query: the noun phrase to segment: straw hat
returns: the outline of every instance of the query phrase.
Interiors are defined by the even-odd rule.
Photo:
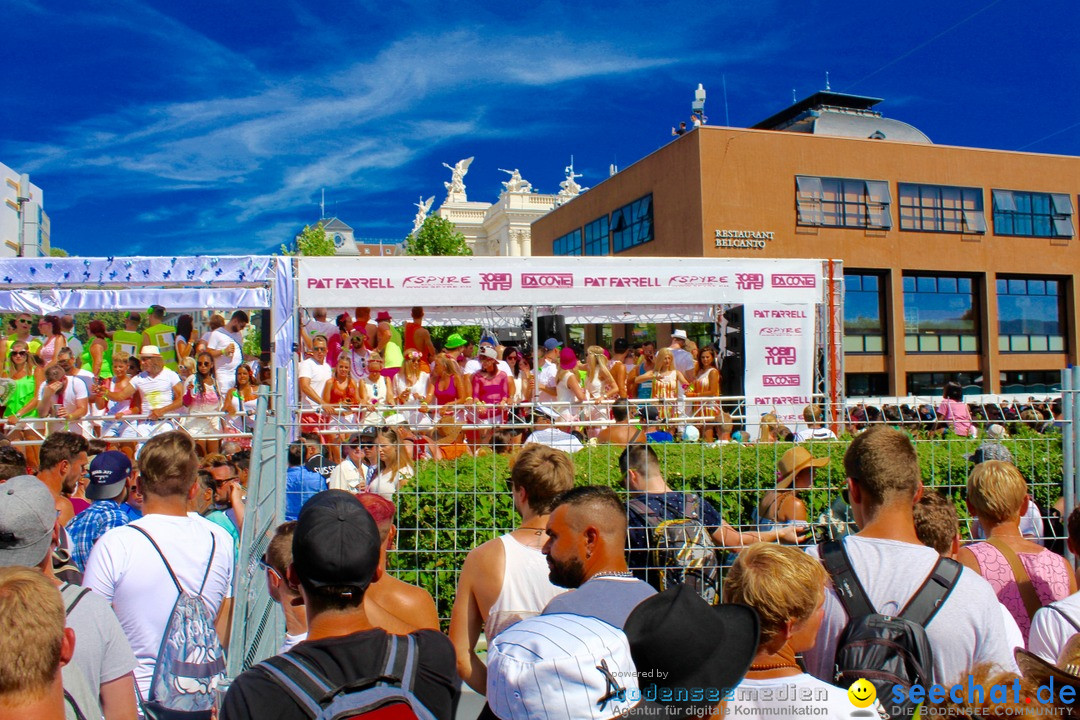
[[[790,485],[799,472],[808,468],[818,468],[829,464],[830,458],[814,458],[805,448],[797,446],[787,451],[780,459],[777,464],[777,488],[784,488]]]
[[[1056,686],[1071,686],[1080,689],[1080,634],[1075,634],[1065,644],[1059,654],[1057,664],[1052,664],[1022,648],[1015,648],[1014,656],[1023,676],[1034,684],[1042,686],[1052,680]]]

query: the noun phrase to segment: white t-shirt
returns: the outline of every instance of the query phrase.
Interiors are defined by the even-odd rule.
[[[346,457],[343,461],[336,466],[330,474],[328,481],[328,488],[333,489],[344,490],[348,492],[358,492],[363,484],[363,478],[366,477],[366,472],[362,474],[360,469],[356,466],[350,458]]]
[[[215,330],[211,333],[207,343],[209,349],[221,352],[232,345],[233,349],[231,356],[224,353],[214,358],[216,380],[220,393],[225,394],[235,386],[235,372],[243,360],[242,348],[238,339],[224,327]]]
[[[1018,672],[1011,648],[1007,643],[1005,629],[996,595],[987,580],[965,567],[950,594],[926,627],[927,636],[934,651],[933,681],[949,687],[972,667],[981,663],[992,663],[1009,672]],[[889,615],[897,615],[922,584],[939,558],[938,553],[929,547],[892,540],[848,536],[843,540],[851,564],[877,612]],[[848,621],[847,615],[830,586],[826,591],[823,620],[814,647],[804,653],[807,672],[821,679],[832,678],[837,641]],[[819,558],[817,546],[811,546],[806,551]]]
[[[463,371],[464,375],[472,375],[478,372],[482,369],[482,365],[479,359],[470,359],[466,364]],[[508,377],[513,377],[513,375],[508,364],[502,360],[497,360],[496,362],[498,370],[505,372]]]
[[[726,702],[725,717],[744,717],[750,720],[770,720],[781,717],[795,717],[799,715],[797,708],[814,707],[815,711],[814,717],[832,720],[848,720],[857,709],[850,701],[846,690],[826,683],[806,673],[793,676],[758,680],[744,678],[734,689],[734,699]],[[883,715],[879,701],[875,701],[874,705],[868,709]]]
[[[339,333],[339,329],[335,322],[321,321],[310,318],[304,322],[304,328],[312,338],[317,335],[321,335],[327,339]]]
[[[310,387],[317,396],[321,398],[326,384],[331,379],[333,371],[328,363],[319,364],[314,359],[309,357],[300,363],[298,371],[298,378],[308,378],[310,382]],[[306,395],[301,393],[301,406],[305,408],[318,408],[320,405]]]
[[[174,402],[175,398],[173,392],[175,386],[182,383],[177,373],[165,367],[157,376],[150,376],[145,370],[130,381],[140,394],[143,400],[142,412],[147,412],[165,407]]]
[[[227,530],[195,514],[182,517],[151,514],[105,533],[94,546],[86,564],[84,584],[109,601],[139,662],[134,674],[140,691],[146,698],[165,629],[178,594],[163,561],[149,541],[131,526],[138,526],[150,534],[164,553],[183,588],[190,593],[197,593],[211,558],[212,536],[215,542],[212,565],[201,595],[214,616],[218,613],[224,599],[231,596],[234,559],[233,541]]]
[[[556,378],[558,370],[558,365],[552,361],[544,360],[537,378],[537,382],[539,386],[554,389],[556,382]]]
[[[580,450],[584,447],[578,438],[557,428],[542,428],[531,433],[526,439],[524,444],[540,444],[572,454]]]
[[[304,632],[294,635],[286,633],[284,641],[279,651],[279,654],[284,654],[301,642],[306,641],[308,633]]]
[[[78,399],[88,399],[87,387],[83,380],[75,376],[65,376],[65,386],[63,390],[62,402],[58,402],[56,395],[52,396],[54,405],[62,405],[69,415],[75,411]],[[60,430],[71,432],[78,435],[83,435],[83,428],[81,423],[69,423],[63,419],[48,423],[47,432],[51,433]],[[42,382],[37,395],[40,404],[48,383]],[[55,417],[54,411],[49,415]]]
[[[823,427],[817,428],[805,428],[799,431],[796,435],[796,442],[805,442],[809,440],[814,440],[818,441],[827,440],[837,440],[836,436],[830,429]]]
[[[672,348],[673,359],[676,370],[682,373],[685,377],[689,378],[695,367],[696,362],[690,352],[680,348]]]
[[[1044,606],[1035,613],[1030,630],[1027,650],[1053,664],[1057,663],[1059,655],[1065,644],[1078,630],[1068,619],[1080,626],[1080,592],[1067,597],[1051,604],[1055,607]],[[1062,612],[1069,618],[1063,617]],[[1060,613],[1056,608],[1060,608]]]

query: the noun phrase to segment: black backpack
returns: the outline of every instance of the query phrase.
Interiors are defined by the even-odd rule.
[[[667,506],[671,519],[661,518],[646,502],[638,498],[632,499],[629,504],[645,521],[649,530],[649,566],[647,576],[655,579],[654,585],[659,592],[679,584],[685,584],[691,587],[710,605],[717,605],[720,600],[719,592],[720,582],[719,559],[715,543],[701,520],[701,498],[687,493],[682,514],[675,514],[672,507]]]
[[[836,593],[848,615],[849,621],[839,638],[836,647],[834,684],[845,689],[859,679],[866,679],[874,685],[880,702],[891,717],[911,716],[915,709],[916,703],[892,704],[891,699],[894,685],[910,688],[914,683],[928,688],[933,682],[933,653],[925,628],[954,588],[962,569],[960,563],[948,558],[939,558],[932,571],[898,616],[889,616],[877,613],[854,571],[841,541],[821,545],[821,556],[832,579]]]

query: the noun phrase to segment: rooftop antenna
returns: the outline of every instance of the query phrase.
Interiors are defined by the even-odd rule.
[[[701,83],[699,83],[694,93],[694,99],[692,103],[692,113],[691,118],[696,126],[704,125],[708,120],[704,114],[704,106],[706,98],[706,92]]]
[[[826,83],[825,90],[827,91],[831,91],[831,87],[829,77],[829,73],[827,70],[825,74],[826,76]]]
[[[320,206],[320,220],[324,219],[326,218],[325,211],[325,188],[323,188],[322,191]]]

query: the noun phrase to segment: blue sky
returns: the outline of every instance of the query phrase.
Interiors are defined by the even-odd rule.
[[[612,162],[624,167],[670,140],[670,127],[688,116],[692,91],[700,81],[707,88],[709,124],[725,124],[724,83],[731,126],[751,125],[823,86],[828,70],[833,90],[881,97],[883,114],[912,123],[937,143],[1080,155],[1080,97],[1074,88],[1080,67],[1080,6],[1074,1],[964,0],[875,5],[846,0],[794,2],[455,3],[358,1],[337,3],[96,0],[1,0],[6,75],[0,100],[0,162],[26,173],[43,189],[55,244],[79,255],[271,252],[318,216],[320,189],[326,188],[327,211],[353,225],[360,237],[402,237],[409,231],[418,196],[444,198],[445,162],[476,156],[466,179],[470,200],[494,201],[505,177],[497,168],[517,168],[541,192],[555,192],[572,155],[583,186],[600,183]]]

